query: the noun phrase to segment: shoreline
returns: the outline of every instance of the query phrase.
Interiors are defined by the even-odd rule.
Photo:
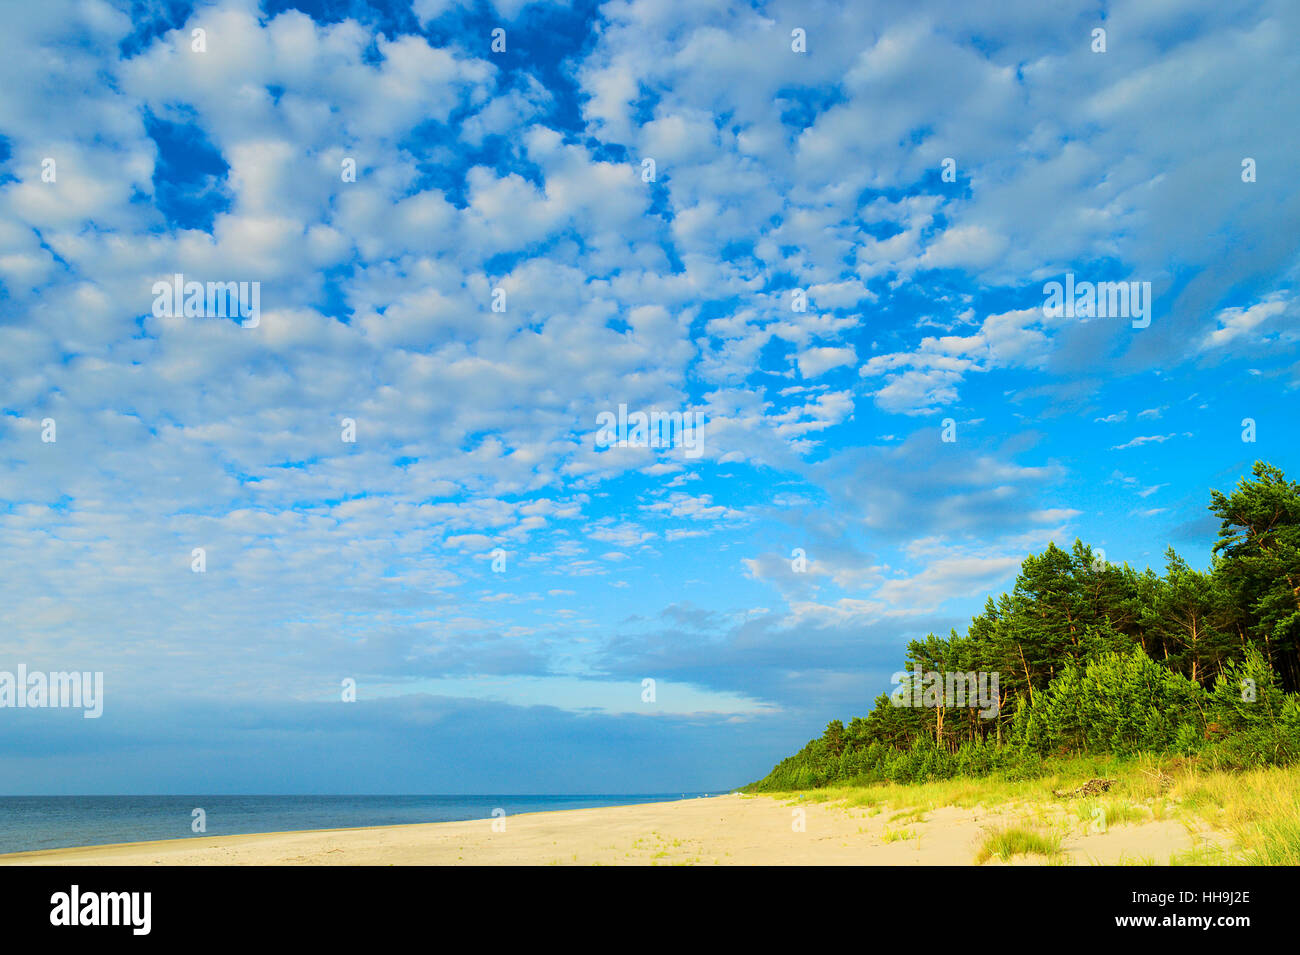
[[[377,832],[385,830],[420,829],[430,826],[467,825],[493,822],[490,818],[468,820],[448,820],[424,823],[400,823],[381,825],[330,827],[305,829],[277,830],[219,835],[198,835],[187,837],[69,846],[0,853],[0,865],[19,864],[28,857],[57,856],[63,854],[156,847],[183,846],[197,842],[227,840],[263,839],[284,836],[319,835],[337,833]],[[633,806],[654,806],[697,799],[712,799],[731,794],[721,793],[716,796],[681,797],[657,802],[617,804],[606,806],[565,809],[537,810],[512,814],[507,819],[521,819],[529,816],[588,811],[595,809],[615,809]]]
[[[972,865],[988,835],[1015,823],[1026,810],[1024,805],[964,808],[945,806],[899,823],[888,814],[836,802],[815,802],[764,795],[730,794],[664,802],[531,812],[495,819],[214,836],[29,851],[0,855],[0,866],[119,865],[659,865]],[[1183,825],[1165,820],[1114,827],[1104,834],[1072,833],[1064,846],[1066,864],[1115,864],[1150,855],[1161,863],[1193,846],[1194,838]],[[1018,856],[1013,864],[1042,864],[1047,859]]]

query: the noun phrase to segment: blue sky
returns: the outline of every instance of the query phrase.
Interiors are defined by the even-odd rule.
[[[1234,484],[1258,457],[1296,474],[1298,131],[1297,9],[1278,2],[1078,3],[734,3],[690,2],[132,3],[57,0],[7,11],[0,79],[0,669],[104,671],[104,714],[0,709],[0,792],[645,792],[719,789],[755,779],[831,720],[866,713],[914,637],[963,627],[988,594],[1007,588],[1025,554],[1082,537],[1116,562],[1159,567],[1167,544],[1204,566],[1214,537],[1207,492]],[[261,321],[154,316],[152,285],[178,272],[190,280],[260,282]],[[619,408],[704,413],[703,451],[597,446],[597,416]],[[1045,315],[1045,282],[1150,282],[1151,324]]]

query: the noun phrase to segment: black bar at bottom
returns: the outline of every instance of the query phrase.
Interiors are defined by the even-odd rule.
[[[245,941],[302,943],[369,943],[414,934],[433,948],[456,945],[463,932],[488,942],[516,932],[531,948],[550,936],[590,944],[651,944],[689,937],[701,943],[752,937],[769,944],[779,937],[814,947],[827,931],[875,942],[896,934],[922,943],[928,931],[940,932],[946,944],[988,932],[990,937],[1095,939],[1138,935],[1183,943],[1192,934],[1228,943],[1260,928],[1282,932],[1295,908],[1286,870],[1197,868],[1167,869],[1058,867],[845,869],[731,868],[672,874],[642,868],[617,871],[581,869],[391,867],[216,868],[0,867],[0,912],[6,941],[110,938],[129,944]]]

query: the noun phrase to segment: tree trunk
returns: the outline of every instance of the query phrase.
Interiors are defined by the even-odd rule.
[[[1022,666],[1024,669],[1029,695],[1031,705],[1033,701],[1033,689],[1029,671],[1023,652],[1023,648],[1018,641],[1017,646],[1022,662]]]

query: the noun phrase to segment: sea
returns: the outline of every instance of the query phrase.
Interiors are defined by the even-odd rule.
[[[713,793],[533,795],[287,795],[0,796],[0,853],[169,839],[196,838],[239,834],[475,820],[491,821],[500,809],[508,817],[523,813],[659,802],[723,794]],[[200,818],[206,829],[193,831]]]

